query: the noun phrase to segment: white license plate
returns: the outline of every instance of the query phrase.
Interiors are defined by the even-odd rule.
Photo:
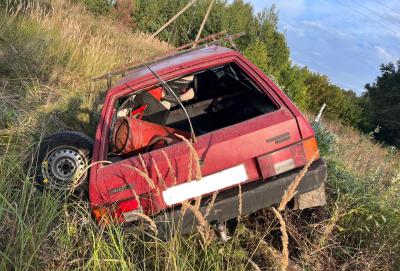
[[[189,199],[195,198],[199,196],[217,191],[246,181],[248,177],[246,171],[245,166],[242,164],[204,177],[198,181],[192,181],[177,185],[169,188],[162,192],[163,198],[166,204],[169,205],[177,204]]]

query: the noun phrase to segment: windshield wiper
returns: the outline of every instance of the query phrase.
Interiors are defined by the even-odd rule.
[[[196,142],[196,138],[195,134],[190,117],[185,107],[182,103],[179,98],[167,83],[154,71],[146,64],[145,65],[150,71],[157,79],[159,82],[165,89],[167,91],[174,97],[183,110],[187,118],[190,128],[191,136],[193,140],[194,144]]]

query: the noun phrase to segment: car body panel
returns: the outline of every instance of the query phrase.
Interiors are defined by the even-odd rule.
[[[257,158],[300,142],[314,135],[312,127],[290,100],[272,81],[253,64],[239,53],[233,50],[218,46],[211,46],[165,59],[151,65],[152,70],[156,72],[166,81],[212,67],[234,62],[264,91],[277,106],[278,110],[258,117],[199,136],[194,146],[201,163],[201,175],[206,176],[242,164],[246,167],[247,174],[247,182],[268,178],[267,174],[261,170]],[[142,67],[128,73],[107,93],[96,133],[92,162],[95,162],[90,171],[89,195],[92,206],[109,206],[123,202],[135,202],[140,194],[140,206],[146,214],[155,214],[166,208],[170,207],[163,200],[162,193],[169,187],[195,179],[195,164],[189,162],[190,150],[185,141],[180,143],[111,164],[100,162],[106,158],[109,141],[109,131],[116,100],[121,97],[138,90],[158,85],[157,80],[146,67]],[[270,140],[284,136],[284,140]],[[143,178],[145,173],[151,178]],[[171,163],[165,162],[167,156]]]
[[[206,176],[217,172],[246,162],[259,156],[295,143],[301,140],[296,122],[290,112],[283,108],[270,114],[262,115],[251,120],[234,125],[200,136],[194,146],[202,162],[201,175]],[[168,187],[194,179],[196,172],[189,173],[190,161],[189,163],[190,151],[185,141],[174,145],[147,153],[99,168],[97,180],[105,203],[110,204],[114,202],[133,198],[132,189],[127,189],[117,192],[119,188],[129,184],[138,195],[149,193],[159,196],[153,198],[154,206],[146,206],[149,213],[155,213],[162,209],[167,207],[161,197],[161,192]],[[134,168],[144,171],[141,158],[146,166],[145,170],[153,181],[156,189],[152,189],[147,180],[140,176],[140,172]],[[267,140],[283,133],[289,132],[290,138],[286,141],[278,143]],[[248,167],[248,181],[260,178],[258,173],[250,163]],[[175,174],[175,179],[167,163],[163,151],[170,160]],[[159,178],[154,164],[156,164],[163,180]]]

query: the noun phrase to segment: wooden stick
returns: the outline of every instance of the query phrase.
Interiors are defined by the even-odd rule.
[[[222,34],[226,32],[224,31],[219,33],[205,37],[196,42],[193,42],[167,52],[159,56],[155,56],[150,58],[147,58],[127,64],[121,67],[125,67],[127,68],[120,68],[117,70],[112,71],[102,75],[96,78],[93,78],[93,81],[97,81],[103,79],[107,79],[112,76],[117,75],[123,74],[141,66],[147,64],[149,65],[156,62],[161,60],[164,58],[175,55],[180,53],[180,51],[185,52],[192,50],[197,50],[195,49],[191,49],[183,50],[186,48],[190,47],[194,44],[198,44],[205,41],[210,40],[215,40],[214,41],[201,45],[204,46],[208,46],[221,43],[221,42],[226,41],[232,40],[244,36],[246,32],[241,32],[233,35],[229,35],[224,37],[217,40],[215,39],[216,35],[220,36]]]
[[[195,41],[198,41],[200,37],[206,22],[209,16],[211,10],[214,3],[214,0],[211,0],[209,6],[205,15],[202,22],[199,30],[196,37]],[[192,46],[194,47],[197,45]]]
[[[324,108],[325,110],[326,104],[325,102],[320,109],[320,110],[316,117],[314,122],[317,123],[319,122],[322,115]]]
[[[176,19],[191,6],[197,1],[195,0],[193,0],[191,1],[175,15],[167,22],[153,34],[150,36],[154,38],[157,34],[158,34],[170,24]]]
[[[175,49],[178,51],[192,47],[194,45],[198,45],[198,44],[203,42],[212,40],[214,41],[219,37],[227,33],[226,29],[225,31],[224,29],[223,31],[216,33],[200,39],[181,46]]]
[[[108,76],[111,75],[121,74],[136,66],[146,63],[150,61],[155,61],[162,58],[173,55],[182,50],[192,47],[193,45],[201,43],[206,41],[215,40],[219,37],[223,35],[228,31],[225,30],[208,36],[201,39],[197,41],[191,42],[187,44],[180,46],[180,47],[169,50],[166,52],[157,56],[154,56],[128,63],[119,67],[112,71],[92,79],[95,81],[103,79],[108,79]]]

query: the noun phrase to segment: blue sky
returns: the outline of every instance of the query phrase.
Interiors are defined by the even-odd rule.
[[[377,0],[373,1],[349,0],[245,0],[252,3],[256,12],[275,3],[279,13],[279,30],[285,33],[291,52],[291,58],[293,62],[301,66],[307,66],[313,71],[328,75],[332,82],[344,88],[353,90],[360,95],[364,90],[364,85],[368,82],[372,83],[379,74],[379,65],[390,61],[394,62],[400,59],[400,0]]]

